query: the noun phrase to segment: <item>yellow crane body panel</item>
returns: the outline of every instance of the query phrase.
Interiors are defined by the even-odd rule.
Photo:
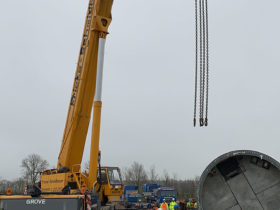
[[[59,174],[41,175],[41,190],[44,192],[61,192],[65,186],[67,186],[69,181],[70,182],[73,181],[73,177],[71,180],[71,173],[57,173]]]

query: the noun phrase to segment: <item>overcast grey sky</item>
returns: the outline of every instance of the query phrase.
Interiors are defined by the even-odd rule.
[[[154,164],[160,173],[165,169],[171,174],[175,173],[181,178],[191,178],[200,174],[213,159],[222,154],[237,149],[250,149],[266,153],[279,161],[280,157],[279,146],[279,109],[280,105],[279,60],[280,35],[279,24],[279,0],[209,0],[210,62],[210,124],[208,128],[192,128],[194,76],[194,0],[115,0],[112,13],[113,19],[107,40],[104,71],[103,94],[103,105],[101,137],[102,163],[106,165],[116,165],[122,168],[136,161],[144,164],[147,169]],[[11,179],[20,176],[20,161],[30,153],[37,153],[49,161],[52,166],[56,165],[65,123],[80,44],[88,0],[15,0],[0,2],[0,26],[1,30],[0,43],[1,80],[0,127],[0,177]],[[87,143],[84,160],[89,158],[89,143]]]

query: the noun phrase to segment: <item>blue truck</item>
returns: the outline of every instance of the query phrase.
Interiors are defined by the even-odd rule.
[[[148,203],[155,203],[159,204],[163,202],[163,199],[165,199],[167,203],[170,203],[174,198],[176,202],[176,200],[177,192],[175,188],[169,187],[161,187],[160,185],[156,184],[144,184],[143,187],[143,194]]]
[[[123,196],[123,200],[125,208],[128,209],[140,209],[146,208],[143,206],[147,206],[145,207],[148,208],[148,205],[145,205],[144,201],[145,200],[143,194],[139,194],[138,189],[138,187],[134,185],[127,185],[125,186],[124,187]]]
[[[134,185],[126,185],[125,187],[124,185],[123,197],[123,201],[126,202],[130,203],[134,203],[138,202],[138,187]]]
[[[148,203],[156,203],[156,200],[155,191],[160,188],[160,185],[156,184],[144,184],[143,187],[143,194],[145,198]]]
[[[174,199],[176,202],[177,193],[176,189],[171,187],[161,187],[156,190],[155,191],[155,198],[157,203],[159,204],[163,202],[163,200],[164,198],[166,202],[169,203]]]
[[[138,191],[138,187],[134,185],[128,185],[124,186],[123,203],[124,201],[125,208],[129,209],[130,208],[139,209],[139,208],[143,209],[150,208],[153,206],[159,206],[163,201],[164,198],[167,203],[170,203],[174,198],[176,202],[176,200],[177,192],[175,188],[169,187],[161,187],[160,185],[156,184],[144,184],[143,187],[143,192],[141,195]]]
[[[160,187],[160,185],[156,184],[144,184],[143,187],[143,192],[146,193],[153,193],[155,189],[161,188]]]

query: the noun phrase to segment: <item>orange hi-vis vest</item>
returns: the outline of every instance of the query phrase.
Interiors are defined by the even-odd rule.
[[[162,203],[162,207],[161,205],[162,210],[167,210],[168,208],[168,207],[167,203]]]

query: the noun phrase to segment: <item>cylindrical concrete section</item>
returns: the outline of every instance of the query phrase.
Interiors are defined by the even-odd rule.
[[[280,209],[280,163],[267,155],[255,151],[243,150],[238,151],[233,151],[222,155],[209,164],[203,173],[200,179],[200,183],[198,191],[199,209],[204,210],[266,210]]]

